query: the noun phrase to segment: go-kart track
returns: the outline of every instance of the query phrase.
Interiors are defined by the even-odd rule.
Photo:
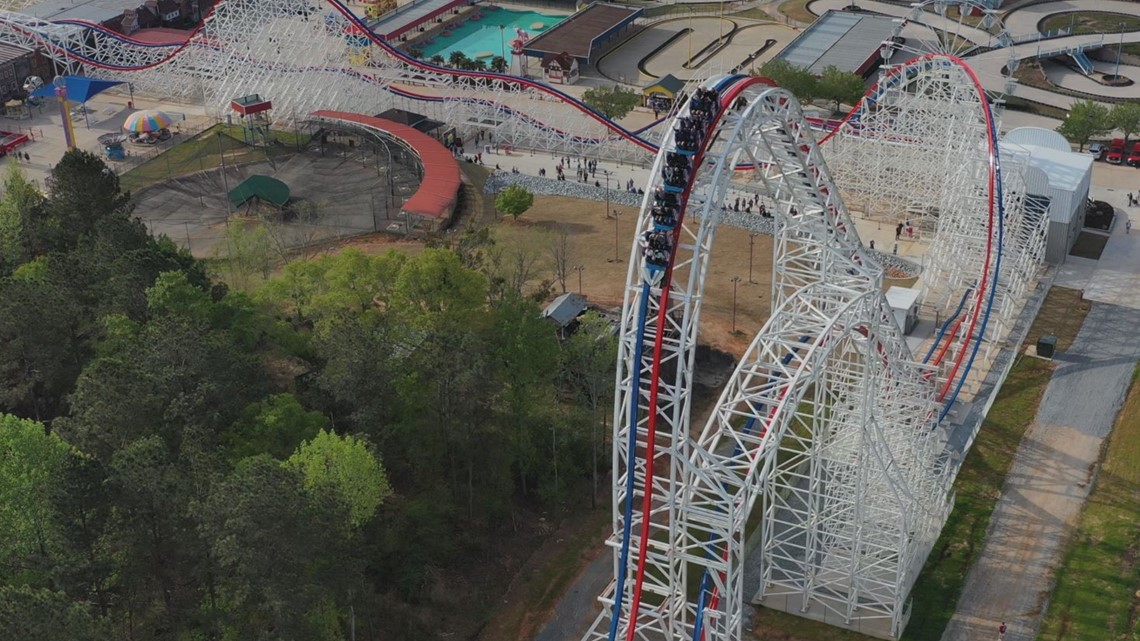
[[[0,37],[7,42],[42,47],[69,71],[130,80],[137,89],[201,99],[220,109],[234,96],[256,93],[273,98],[277,112],[303,118],[318,108],[373,113],[392,106],[423,110],[426,104],[455,127],[494,129],[496,140],[544,150],[630,158],[656,153],[630,256],[615,384],[613,522],[614,580],[600,598],[602,608],[587,640],[740,640],[745,603],[753,602],[895,639],[906,625],[908,594],[951,508],[950,488],[958,469],[946,446],[956,402],[974,386],[1004,340],[1037,274],[1043,253],[1046,219],[1023,216],[1022,164],[998,158],[996,125],[985,90],[959,58],[928,54],[894,67],[818,145],[794,97],[764,79],[740,75],[709,78],[652,130],[629,132],[557,90],[523,78],[447,69],[412,60],[375,38],[377,67],[349,66],[342,33],[349,24],[368,32],[345,5],[329,0],[330,14],[297,1],[226,0],[186,43],[148,45],[82,22],[49,23],[12,13],[0,14]],[[730,187],[758,192],[776,219],[771,317],[747,349],[705,426],[691,426],[693,371],[705,277],[723,204]],[[883,292],[883,268],[863,246],[843,197],[901,220],[919,202],[932,234],[917,289],[939,329],[919,347],[908,343]],[[745,540],[755,532],[762,576],[759,594],[744,594]]]

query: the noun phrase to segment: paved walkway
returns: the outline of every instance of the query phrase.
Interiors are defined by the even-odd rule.
[[[1100,451],[1126,395],[1132,373],[1140,356],[1140,343],[1134,329],[1140,321],[1140,310],[1094,302],[1071,349],[1057,357],[1058,366],[1046,389],[1035,420],[1020,445],[991,521],[984,550],[969,572],[958,607],[941,640],[946,641],[981,641],[995,638],[998,625],[1003,621],[1008,625],[1007,641],[1032,641],[1037,636],[1067,540],[1091,488]]]

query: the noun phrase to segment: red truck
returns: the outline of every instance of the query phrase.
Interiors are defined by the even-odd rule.
[[[1110,142],[1108,151],[1105,159],[1107,163],[1120,164],[1124,161],[1124,140],[1120,138],[1116,138]]]
[[[1136,142],[1133,146],[1131,152],[1126,161],[1128,165],[1135,167],[1140,167],[1140,142]]]

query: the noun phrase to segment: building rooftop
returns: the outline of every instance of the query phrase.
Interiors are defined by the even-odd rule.
[[[565,19],[552,28],[528,41],[525,45],[525,50],[528,55],[539,57],[546,54],[559,54],[565,52],[580,60],[588,60],[597,41],[629,24],[643,13],[643,9],[599,3],[595,3]]]
[[[880,45],[892,35],[896,26],[893,19],[883,16],[853,12],[829,10],[802,32],[778,54],[777,58],[784,59],[794,66],[808,69],[818,75],[828,66],[834,66],[844,71],[865,74],[879,55]]]
[[[125,10],[137,8],[143,4],[143,0],[45,0],[35,5],[27,7],[22,13],[46,20],[84,20],[99,23],[121,15]]]
[[[1005,152],[1018,152],[1029,155],[1029,166],[1042,171],[1048,176],[1051,188],[1064,191],[1074,191],[1079,188],[1085,177],[1091,170],[1094,159],[1092,155],[1067,150],[1063,151],[1036,145],[1020,145],[1003,140],[1000,148]]]

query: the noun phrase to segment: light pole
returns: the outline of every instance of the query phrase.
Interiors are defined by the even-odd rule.
[[[759,234],[755,232],[749,233],[749,267],[748,284],[754,284],[753,275],[753,263],[754,245],[755,239]]]
[[[1124,23],[1120,23],[1120,41],[1118,47],[1118,51],[1115,68],[1114,79],[1115,80],[1119,79],[1120,75],[1119,72],[1121,60],[1121,56],[1123,47]]]
[[[581,294],[583,293],[582,277],[582,273],[584,269],[584,265],[578,264],[571,269],[576,272],[578,276],[578,293]]]
[[[736,323],[737,301],[737,290],[739,282],[742,280],[739,276],[734,276],[731,280],[733,284],[732,321],[732,333],[736,334]]]
[[[619,225],[619,219],[621,212],[615,209],[612,212],[615,228],[615,251],[613,259],[607,262],[619,263],[622,261],[619,257],[620,246]]]
[[[505,51],[505,27],[504,23],[499,25],[500,31],[501,56],[506,62]]]

